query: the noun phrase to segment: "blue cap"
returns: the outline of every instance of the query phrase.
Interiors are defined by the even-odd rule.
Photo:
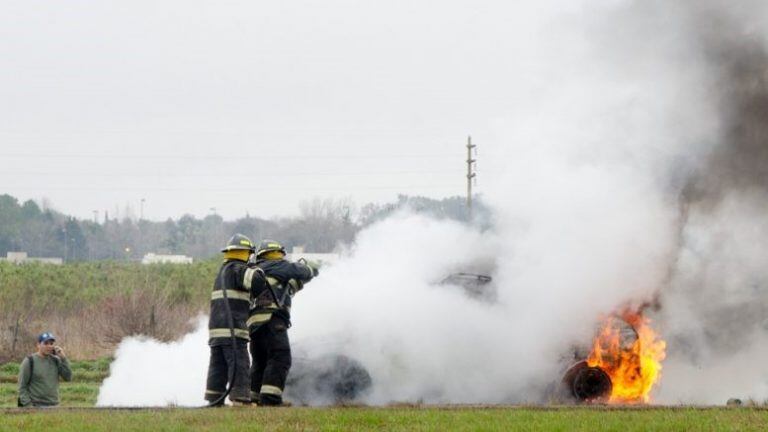
[[[54,342],[56,338],[55,337],[52,333],[48,332],[47,332],[40,334],[38,338],[38,343],[41,343],[50,340],[54,340]]]

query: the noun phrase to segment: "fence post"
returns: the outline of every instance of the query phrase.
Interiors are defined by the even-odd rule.
[[[151,336],[156,336],[155,330],[156,324],[155,305],[153,304],[151,309],[150,320],[149,324],[150,328]]]
[[[11,352],[14,353],[16,352],[15,348],[17,343],[20,320],[20,317],[17,316],[16,324],[15,324],[12,343],[12,348]]]

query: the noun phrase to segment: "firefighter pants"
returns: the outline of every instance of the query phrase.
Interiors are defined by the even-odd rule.
[[[282,405],[282,395],[288,373],[291,366],[291,353],[288,335],[288,323],[282,318],[274,315],[269,321],[251,333],[250,351],[253,362],[251,369],[251,398],[261,405]]]
[[[233,351],[231,344],[210,346],[210,359],[208,371],[205,399],[210,402],[217,401],[225,392],[231,371],[234,379],[229,397],[233,401],[250,403],[249,386],[249,359],[247,349],[247,342],[243,340],[238,340]],[[219,403],[223,404],[223,400]]]

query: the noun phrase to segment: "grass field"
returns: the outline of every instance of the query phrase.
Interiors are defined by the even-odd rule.
[[[258,430],[367,430],[380,431],[403,430],[480,430],[610,431],[768,431],[768,410],[761,408],[743,408],[629,407],[522,407],[492,406],[488,407],[456,406],[440,407],[434,406],[349,407],[309,408],[303,407],[281,408],[159,409],[122,410],[93,409],[100,384],[108,372],[110,358],[72,362],[73,382],[60,385],[61,409],[16,409],[18,363],[8,363],[0,366],[0,431],[116,431],[158,430],[162,431],[201,430],[205,431],[241,429]]]
[[[768,410],[752,408],[710,408],[658,408],[620,409],[598,407],[546,408],[511,407],[429,407],[409,406],[378,408],[363,407],[333,408],[250,408],[126,410],[53,409],[35,411],[21,410],[6,410],[0,417],[0,431],[13,430],[36,431],[40,430],[73,431],[138,431],[142,430],[165,431],[193,430],[210,431],[233,430],[320,430],[336,431],[349,430],[395,431],[416,430],[459,430],[584,431],[763,431],[768,429]]]

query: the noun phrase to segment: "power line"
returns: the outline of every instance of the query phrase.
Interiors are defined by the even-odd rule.
[[[414,189],[457,189],[461,187],[460,185],[418,185],[396,186],[351,186],[335,188],[290,187],[273,186],[265,187],[233,187],[211,188],[201,188],[191,185],[188,187],[59,187],[55,186],[35,187],[28,187],[12,188],[13,191],[40,191],[45,192],[60,191],[119,192],[141,191],[142,192],[182,192],[186,191],[195,192],[219,192],[223,193],[232,192],[265,191],[309,191],[316,192],[370,190],[402,190],[406,191]]]
[[[39,159],[58,159],[62,158],[75,159],[147,159],[170,160],[199,160],[222,159],[230,160],[234,157],[230,155],[193,155],[189,154],[169,155],[159,155],[149,154],[143,155],[99,154],[51,154],[42,153],[38,154],[0,154],[0,158]],[[370,159],[374,160],[383,159],[403,159],[416,158],[420,159],[429,158],[451,158],[455,156],[442,154],[392,155],[316,155],[297,154],[293,155],[236,155],[234,158],[238,160],[248,159],[257,160],[276,160],[315,159]]]
[[[365,176],[388,175],[419,175],[454,174],[454,171],[406,171],[384,172],[360,172],[354,173],[332,172],[291,172],[269,173],[259,172],[251,173],[229,174],[205,173],[186,174],[182,173],[113,173],[115,172],[103,173],[69,172],[53,172],[47,171],[29,172],[11,172],[3,171],[0,175],[13,176],[32,176],[77,177],[185,177],[220,177],[224,178],[253,177],[269,177],[316,176]]]

